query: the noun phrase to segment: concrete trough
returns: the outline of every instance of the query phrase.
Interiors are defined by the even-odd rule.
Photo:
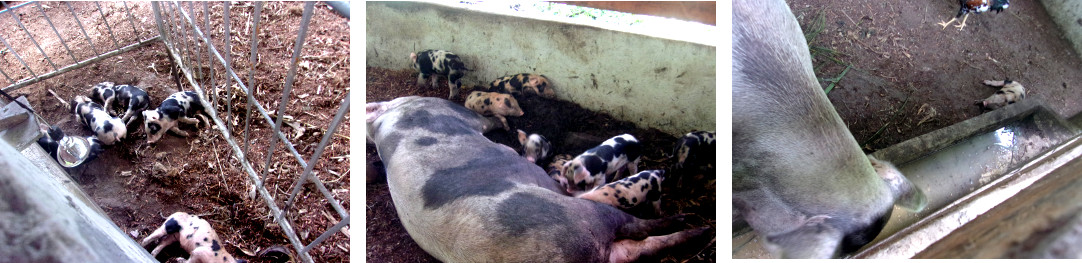
[[[1082,140],[1077,127],[1044,106],[1037,96],[927,134],[872,153],[876,158],[892,162],[915,184],[925,192],[929,202],[925,210],[915,213],[896,207],[886,226],[876,239],[853,256],[857,258],[910,258],[933,248],[936,242],[949,237],[951,233],[1008,200],[1072,159],[1082,155]],[[733,258],[770,258],[762,246],[762,239],[757,237],[754,232],[734,232],[733,241]],[[734,222],[735,229],[739,223]]]

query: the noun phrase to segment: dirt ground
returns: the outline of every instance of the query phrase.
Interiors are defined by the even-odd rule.
[[[686,178],[682,189],[666,185],[662,199],[664,214],[691,213],[703,218],[703,222],[696,226],[709,225],[716,228],[716,188],[712,170],[705,175],[673,172],[670,167],[673,161],[668,158],[677,139],[656,129],[639,129],[629,122],[618,121],[605,114],[592,112],[569,102],[530,97],[518,101],[526,114],[521,117],[508,117],[508,122],[513,128],[511,132],[493,131],[485,135],[490,139],[517,149],[521,147],[513,135],[515,129],[542,134],[552,142],[555,153],[576,155],[615,135],[631,133],[643,143],[646,150],[639,169],[663,169],[669,172],[666,178],[673,178],[676,173]],[[419,247],[407,234],[398,217],[388,191],[385,177],[374,146],[368,145],[366,149],[366,160],[369,167],[366,192],[367,260],[374,262],[439,262]],[[392,70],[368,67],[366,71],[367,77],[366,102],[384,101],[399,97],[411,95],[446,98],[447,88],[445,83],[439,88],[422,88],[416,84],[416,73],[411,70]],[[716,243],[690,245],[660,260],[664,262],[713,262],[716,254]],[[464,102],[464,94],[452,100],[460,103]],[[646,218],[651,216],[632,211],[635,215]]]
[[[72,173],[73,178],[122,230],[140,240],[160,225],[164,217],[178,210],[196,214],[209,221],[224,242],[225,249],[236,257],[264,263],[254,253],[273,245],[284,245],[292,250],[284,234],[272,219],[262,199],[248,197],[249,179],[219,131],[208,127],[181,127],[195,135],[186,138],[168,135],[154,145],[147,144],[141,120],[131,126],[126,140],[107,148],[100,157]],[[336,15],[323,3],[316,6],[297,76],[285,114],[294,118],[283,125],[283,131],[306,160],[311,157],[343,99],[349,94],[349,29],[347,20]],[[97,83],[106,81],[140,86],[149,91],[152,109],[173,92],[193,89],[184,79],[179,86],[174,78],[175,67],[161,41],[17,90],[11,95],[28,97],[32,106],[47,122],[58,126],[70,135],[85,136],[92,133],[75,121],[66,102],[78,95],[90,95],[86,89]],[[122,46],[157,35],[149,2],[126,3],[135,15],[134,30],[121,2],[101,2],[106,20],[116,35],[109,34],[96,5],[91,2],[71,3],[95,46],[86,41],[67,7],[63,3],[45,2],[44,9],[79,61],[116,47],[113,38]],[[278,109],[303,3],[268,2],[264,5],[259,53],[260,61],[255,68],[257,83],[255,97],[269,111]],[[347,114],[313,172],[349,211],[349,118]],[[12,78],[31,77],[12,54],[19,53],[36,75],[54,70],[7,12],[0,17],[0,33],[13,48],[0,53],[0,69]],[[308,183],[288,216],[305,245],[340,220],[321,193]],[[17,10],[18,16],[56,65],[62,67],[74,61],[43,18],[39,9],[32,4]],[[242,93],[226,98],[222,66],[215,67],[216,89],[208,91],[209,100],[216,104],[223,121],[236,120],[226,125],[243,148],[245,101]],[[295,178],[304,168],[278,143],[266,180],[266,186],[281,208]],[[246,76],[251,67],[248,63],[249,46],[248,21],[254,8],[250,3],[235,3],[230,6],[233,19],[232,62],[239,75]],[[251,152],[248,158],[257,174],[264,170],[271,126],[254,114],[251,123]],[[349,234],[344,229],[309,252],[317,262],[348,262]],[[222,4],[211,5],[211,36],[222,51]],[[176,247],[159,255],[159,261],[184,254]],[[194,5],[198,23],[204,24],[202,3]],[[226,118],[226,104],[233,107],[231,118]],[[210,78],[199,78],[207,90]],[[11,84],[7,79],[0,79],[4,86]]]
[[[982,80],[1000,80],[1007,78],[1024,84],[1029,99],[1041,99],[1055,112],[1068,117],[1082,111],[1082,105],[1077,98],[1082,97],[1082,62],[1039,1],[1012,1],[1008,9],[1000,13],[990,12],[969,15],[964,31],[949,25],[946,29],[936,24],[954,17],[958,10],[958,1],[948,0],[890,1],[857,1],[790,0],[789,4],[802,26],[809,38],[813,50],[819,49],[814,62],[818,78],[833,78],[841,74],[845,66],[829,59],[828,49],[838,53],[832,56],[842,63],[851,63],[852,67],[828,96],[855,137],[866,151],[871,152],[979,115],[983,111],[973,102],[989,97],[996,89],[982,85]]]

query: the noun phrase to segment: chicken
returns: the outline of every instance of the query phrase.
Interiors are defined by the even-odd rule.
[[[959,24],[955,26],[961,30],[965,27],[965,23],[968,16],[969,12],[978,13],[986,12],[990,10],[995,11],[998,13],[1009,7],[1009,0],[959,0],[960,7],[959,11],[955,17],[948,21],[937,23],[945,29],[947,25],[955,21],[959,17],[963,17],[963,19]]]

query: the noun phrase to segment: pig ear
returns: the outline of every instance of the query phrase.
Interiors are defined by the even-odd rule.
[[[519,129],[516,129],[518,137],[520,144],[525,145],[527,140],[527,134],[523,131]]]
[[[385,108],[384,102],[375,102],[371,103],[366,103],[366,122],[371,123],[380,116],[386,111],[386,106]]]

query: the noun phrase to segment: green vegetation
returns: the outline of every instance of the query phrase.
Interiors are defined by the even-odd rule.
[[[848,72],[853,66],[849,63],[838,58],[839,55],[846,55],[830,48],[816,45],[814,43],[816,39],[822,32],[825,26],[825,19],[824,12],[820,10],[811,24],[802,26],[805,30],[804,34],[809,47],[809,51],[812,57],[814,62],[819,61],[813,66],[813,70],[817,76],[828,75],[821,70],[829,61],[839,65],[845,66],[845,69],[835,77],[831,78],[819,78],[820,81],[825,81],[830,83],[824,89],[824,93],[829,93],[836,85]]]

